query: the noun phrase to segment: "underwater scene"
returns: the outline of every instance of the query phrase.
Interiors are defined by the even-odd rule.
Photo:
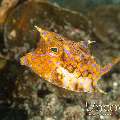
[[[0,0],[0,120],[120,120],[120,0]]]

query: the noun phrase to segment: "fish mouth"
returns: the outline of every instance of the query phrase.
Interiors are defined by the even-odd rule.
[[[20,64],[23,65],[28,65],[28,61],[26,56],[24,56],[20,58]]]

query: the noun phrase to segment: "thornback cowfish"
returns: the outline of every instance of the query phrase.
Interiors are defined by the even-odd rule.
[[[59,87],[61,87],[71,91],[80,92],[90,92],[99,91],[104,93],[97,85],[98,80],[105,74],[109,71],[111,70],[112,66],[120,61],[120,58],[115,59],[114,61],[102,67],[97,63],[95,59],[90,53],[88,45],[93,41],[91,41],[75,42],[64,37],[54,32],[51,32],[35,26],[36,28],[40,33],[40,40],[38,44],[36,49],[32,52],[27,53],[27,54],[20,59],[21,64],[29,67],[37,74],[41,77],[53,84]]]

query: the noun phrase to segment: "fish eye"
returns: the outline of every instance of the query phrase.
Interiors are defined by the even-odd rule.
[[[51,51],[55,53],[58,52],[58,48],[54,47],[51,47]]]

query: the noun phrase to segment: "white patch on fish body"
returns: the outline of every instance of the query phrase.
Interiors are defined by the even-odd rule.
[[[84,93],[85,92],[87,92],[92,90],[92,80],[90,78],[86,77],[79,77],[78,80],[81,80],[79,82],[81,86],[83,86]]]
[[[91,92],[92,88],[92,80],[87,77],[80,77],[78,78],[76,74],[72,73],[71,73],[66,69],[60,66],[57,68],[57,73],[58,73],[63,76],[63,88],[69,89],[75,91],[75,84],[78,83],[80,87],[81,85],[83,89],[85,92]]]

